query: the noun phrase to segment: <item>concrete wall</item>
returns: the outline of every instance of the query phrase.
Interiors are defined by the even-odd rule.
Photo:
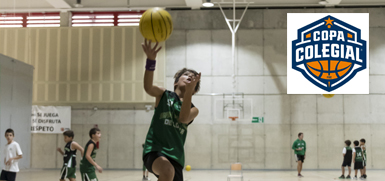
[[[213,96],[197,95],[193,97],[193,103],[200,109],[200,114],[189,128],[186,144],[186,164],[191,165],[193,169],[228,169],[230,163],[236,160],[237,151],[245,169],[295,169],[296,165],[291,147],[299,132],[304,132],[308,148],[304,169],[339,169],[342,161],[341,154],[345,139],[355,140],[363,138],[367,139],[368,157],[368,168],[385,169],[385,158],[382,154],[385,147],[384,134],[385,85],[382,81],[385,77],[385,48],[384,44],[385,22],[385,9],[381,8],[371,9],[298,9],[248,10],[237,35],[237,92],[245,92],[247,98],[253,99],[255,116],[264,116],[265,124],[242,124],[238,125],[214,122],[214,101],[220,97]],[[349,13],[370,12],[370,95],[337,95],[329,100],[320,95],[286,95],[286,14],[291,12],[316,13],[338,12]],[[173,74],[183,67],[192,68],[202,72],[202,83],[200,93],[232,93],[231,84],[232,80],[231,49],[231,35],[219,10],[171,11],[175,27],[173,34],[166,44],[166,87],[172,90]],[[142,147],[149,125],[153,111],[135,110],[106,110],[93,112],[89,110],[74,110],[72,114],[72,127],[76,135],[74,139],[84,146],[88,138],[88,130],[96,123],[102,130],[101,149],[95,160],[104,168],[141,168],[142,164],[141,159]],[[64,146],[61,136],[52,136],[33,134],[32,168],[59,168],[61,164],[60,158],[55,150],[56,146]],[[49,160],[57,159],[56,164],[38,162],[43,157]],[[43,147],[36,147],[38,140],[45,140],[50,143]],[[239,139],[238,146],[233,144],[235,139]],[[238,16],[242,13],[237,11]]]
[[[23,157],[19,162],[19,166],[21,169],[30,168],[31,150],[31,118],[32,96],[32,91],[33,67],[17,60],[0,54],[0,161],[0,167],[4,169],[4,149],[7,142],[4,136],[7,129],[10,128],[14,130],[15,134],[14,141],[18,142],[23,153]]]

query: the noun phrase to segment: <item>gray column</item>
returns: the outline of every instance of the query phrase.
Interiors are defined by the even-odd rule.
[[[72,17],[72,13],[70,12],[60,12],[60,27],[70,27],[71,25]]]

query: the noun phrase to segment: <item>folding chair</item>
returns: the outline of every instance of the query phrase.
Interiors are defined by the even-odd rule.
[[[228,181],[230,181],[230,178],[241,178],[242,181],[243,181],[243,176],[242,167],[241,163],[233,163],[235,164],[231,164],[230,173],[227,178]]]

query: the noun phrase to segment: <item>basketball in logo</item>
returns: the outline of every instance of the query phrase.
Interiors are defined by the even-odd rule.
[[[334,81],[332,80],[337,80],[338,78],[343,77],[351,70],[352,70],[352,65],[354,65],[350,62],[345,61],[327,60],[323,60],[321,61],[315,61],[306,63],[306,67],[313,76],[318,77],[325,80],[331,80],[327,82],[329,83]]]
[[[331,92],[339,88],[351,80],[358,72],[367,68],[367,45],[366,41],[361,39],[361,30],[338,19],[332,16],[327,16],[297,30],[297,39],[291,42],[291,62],[292,69],[299,71],[305,78],[318,87],[328,92]]]

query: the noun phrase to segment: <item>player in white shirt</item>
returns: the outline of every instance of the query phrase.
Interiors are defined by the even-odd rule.
[[[8,143],[5,146],[4,152],[5,156],[4,161],[5,166],[2,170],[0,178],[0,181],[15,181],[16,179],[16,173],[19,172],[18,161],[18,160],[22,158],[22,152],[20,148],[20,146],[17,142],[13,141],[14,135],[14,131],[11,129],[7,129],[5,133],[5,139],[6,137]]]

